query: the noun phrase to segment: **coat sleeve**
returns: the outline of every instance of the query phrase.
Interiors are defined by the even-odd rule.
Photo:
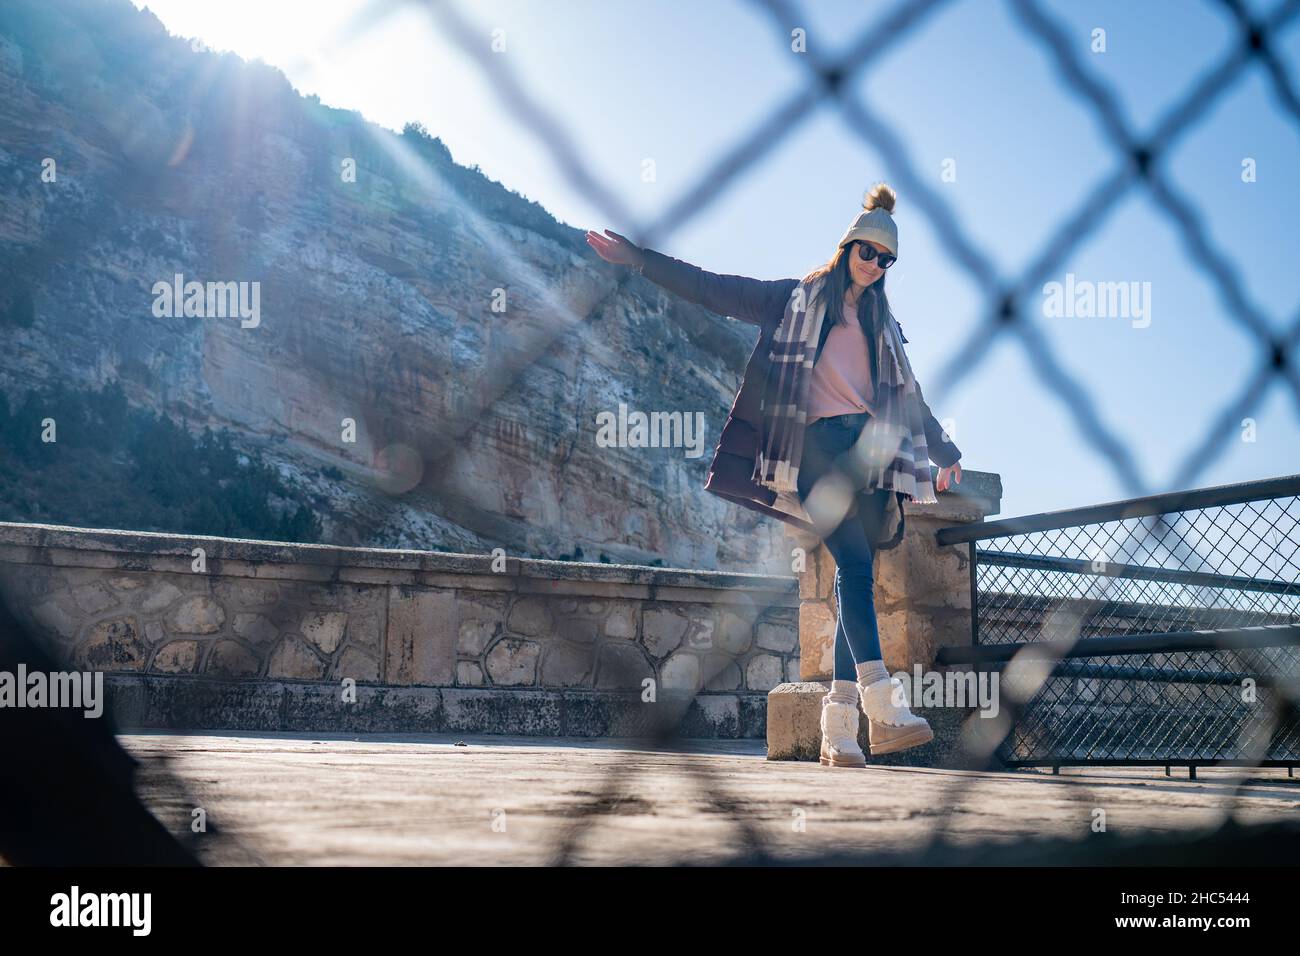
[[[961,451],[954,443],[944,438],[944,430],[934,416],[922,395],[921,400],[925,437],[930,460],[941,467],[949,467],[956,463],[961,457]]]
[[[924,422],[923,426],[930,460],[941,467],[950,467],[960,459],[961,451],[955,444],[944,438],[944,431],[925,400],[918,381],[918,389]],[[908,340],[902,334],[902,327],[899,323],[900,336],[905,344]]]
[[[645,247],[641,274],[652,281],[682,298],[722,315],[736,318],[759,326],[780,318],[791,293],[798,284],[798,279],[761,280],[737,275],[713,273]]]

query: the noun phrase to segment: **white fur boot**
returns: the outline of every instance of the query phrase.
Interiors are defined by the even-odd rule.
[[[921,745],[933,740],[934,734],[928,722],[922,717],[912,714],[906,703],[901,681],[896,678],[886,678],[867,685],[859,685],[862,709],[869,719],[869,747],[872,755],[892,753]]]
[[[859,721],[857,704],[830,702],[823,699],[821,718],[822,741],[820,751],[820,763],[827,766],[840,767],[864,767],[866,763],[865,756],[857,741]]]

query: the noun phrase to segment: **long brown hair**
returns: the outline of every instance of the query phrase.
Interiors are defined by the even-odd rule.
[[[821,276],[826,277],[821,289],[807,307],[810,314],[819,298],[827,302],[828,316],[834,323],[842,321],[845,295],[852,283],[850,261],[855,240],[841,245],[826,264],[813,270],[804,277],[806,282]],[[873,342],[883,325],[885,315],[892,315],[885,290],[886,273],[882,273],[880,277],[864,290],[858,301],[857,315],[860,326],[868,342]],[[883,208],[892,213],[896,198],[893,189],[883,183],[878,183],[865,195],[863,209]]]

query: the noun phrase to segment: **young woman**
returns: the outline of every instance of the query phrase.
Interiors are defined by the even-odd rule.
[[[884,275],[899,256],[894,191],[882,182],[871,190],[828,263],[800,279],[763,280],[711,273],[648,248],[639,248],[618,233],[588,231],[587,241],[605,261],[628,266],[685,299],[758,326],[761,331],[715,453],[705,490],[819,536],[836,561],[835,595],[838,609],[832,688],[823,700],[821,764],[836,767],[862,767],[866,762],[858,741],[858,703],[869,719],[868,737],[871,754],[894,753],[934,739],[927,721],[909,711],[898,680],[890,678],[883,662],[874,605],[874,554],[895,545],[903,538],[903,500],[929,501],[961,478],[960,451],[947,437],[926,404],[902,345],[907,341],[887,305]],[[941,467],[932,485],[929,459]]]

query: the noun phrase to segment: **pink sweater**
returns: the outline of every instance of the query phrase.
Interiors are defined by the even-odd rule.
[[[867,349],[868,344],[858,321],[855,308],[845,303],[843,310],[843,319],[835,324],[829,332],[813,370],[809,392],[807,424],[824,417],[868,411],[874,414],[873,400],[874,392]]]

